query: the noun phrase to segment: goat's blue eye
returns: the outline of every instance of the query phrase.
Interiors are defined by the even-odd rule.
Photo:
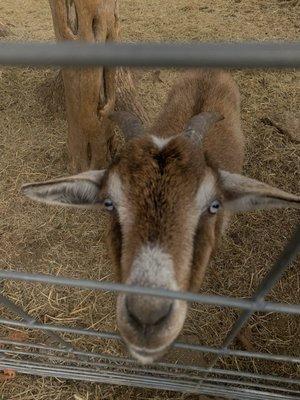
[[[112,201],[110,199],[106,199],[104,200],[104,204],[105,208],[109,211],[112,211],[114,209],[114,205]]]
[[[218,200],[214,200],[211,204],[209,208],[209,212],[212,214],[214,214],[218,212],[221,206],[220,202]]]

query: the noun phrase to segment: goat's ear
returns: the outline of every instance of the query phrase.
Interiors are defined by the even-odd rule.
[[[287,207],[300,208],[300,197],[286,192],[253,179],[238,174],[234,174],[226,171],[219,171],[220,182],[225,196],[224,203],[224,207],[234,212],[239,212],[256,210],[260,209],[283,208]]]
[[[24,195],[34,200],[52,205],[71,206],[81,208],[90,208],[101,204],[98,197],[101,183],[105,170],[100,170],[98,171],[88,171],[77,175],[44,182],[26,184],[22,186],[21,190]]]

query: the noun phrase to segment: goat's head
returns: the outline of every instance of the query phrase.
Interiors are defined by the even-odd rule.
[[[163,139],[144,132],[141,124],[137,118],[127,113],[120,112],[112,114],[112,119],[118,123],[127,139],[126,144],[121,153],[106,170],[86,172],[75,176],[41,183],[23,185],[23,193],[32,199],[51,204],[81,207],[105,207],[111,214],[112,232],[120,278],[123,283],[147,287],[154,287],[185,291],[196,288],[194,283],[199,280],[196,275],[200,273],[195,266],[196,242],[203,240],[208,242],[208,258],[215,245],[218,226],[225,210],[234,211],[244,211],[264,208],[293,207],[300,207],[300,198],[246,177],[217,169],[207,162],[201,143],[209,127],[221,120],[220,116],[214,113],[203,113],[191,119],[183,134]],[[133,355],[143,362],[149,362],[159,357],[177,337],[182,328],[186,316],[187,306],[184,301],[164,299],[134,294],[118,294],[117,315],[119,328]],[[198,237],[202,232],[206,233],[204,238]]]

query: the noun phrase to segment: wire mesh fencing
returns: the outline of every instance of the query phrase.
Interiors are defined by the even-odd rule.
[[[152,388],[216,396],[232,399],[265,399],[276,400],[300,399],[300,379],[217,367],[220,357],[234,357],[253,360],[265,360],[300,366],[300,357],[230,349],[234,340],[255,312],[273,312],[300,316],[300,305],[269,302],[265,298],[300,251],[300,226],[299,226],[276,262],[250,299],[243,299],[221,296],[174,292],[160,289],[131,286],[108,282],[67,278],[57,276],[27,273],[8,270],[0,270],[0,278],[5,281],[27,282],[55,287],[134,293],[182,300],[224,308],[235,308],[242,310],[220,347],[180,342],[174,343],[173,347],[181,351],[199,353],[210,356],[208,363],[201,365],[184,363],[158,362],[149,366],[142,366],[134,360],[121,354],[117,356],[107,352],[104,345],[97,351],[87,351],[74,344],[72,337],[88,337],[103,340],[122,342],[118,333],[102,331],[95,329],[46,323],[30,315],[19,305],[14,302],[5,293],[4,289],[0,295],[0,304],[10,312],[11,318],[0,317],[0,324],[5,327],[15,327],[30,331],[42,332],[50,339],[45,341],[20,340],[0,337],[0,369],[10,369],[20,373],[63,378],[146,388]],[[121,44],[104,46],[66,43],[56,44],[0,44],[0,65],[54,65],[58,66],[75,65],[85,66],[89,65],[172,66],[282,67],[298,67],[300,63],[300,46],[296,44],[266,44],[262,43],[242,44],[162,45],[129,45]]]

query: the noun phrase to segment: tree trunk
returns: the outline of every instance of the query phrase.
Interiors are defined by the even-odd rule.
[[[114,109],[115,101],[115,69],[111,68],[97,67],[99,68],[66,68],[62,70],[62,74],[65,92],[65,98],[68,123],[68,145],[70,157],[70,171],[77,172],[104,167],[107,159],[107,148],[106,144],[112,132],[112,126],[107,116]],[[49,0],[53,19],[54,29],[57,40],[76,40],[92,42],[105,42],[109,40],[117,40],[119,35],[118,20],[118,0]]]
[[[115,108],[135,113],[144,123],[148,123],[148,118],[139,99],[129,71],[122,68],[118,69],[99,67],[97,68],[66,68],[62,70],[62,75],[65,92],[65,100],[68,123],[68,144],[71,172],[78,172],[86,170],[103,168],[111,157],[109,153],[114,142],[112,125],[108,118],[108,114]],[[118,0],[49,0],[52,13],[54,29],[57,40],[78,40],[92,42],[102,42],[119,39],[118,4]]]

